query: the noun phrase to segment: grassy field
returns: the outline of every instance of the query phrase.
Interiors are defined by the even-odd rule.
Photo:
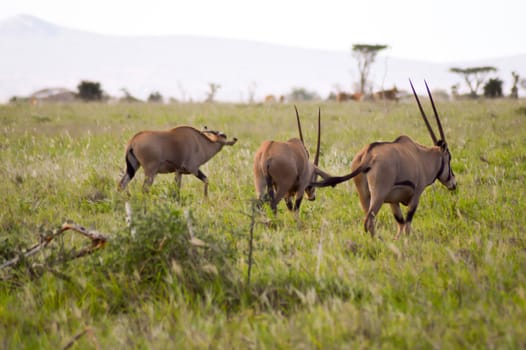
[[[413,233],[395,242],[396,224],[387,206],[377,215],[378,240],[363,233],[363,216],[352,182],[318,190],[316,202],[303,201],[299,221],[280,204],[276,218],[266,210],[253,214],[252,157],[263,139],[283,140],[297,136],[293,105],[180,104],[171,106],[142,104],[6,105],[0,107],[0,263],[12,259],[69,220],[103,233],[110,239],[104,248],[80,259],[69,258],[89,242],[69,230],[36,255],[0,271],[0,349],[58,349],[68,347],[83,349],[177,348],[210,349],[526,348],[526,186],[526,101],[492,101],[438,102],[452,155],[459,190],[451,193],[437,182],[425,191],[413,221]],[[124,145],[140,129],[165,129],[180,123],[220,130],[240,140],[232,147],[226,147],[202,168],[210,181],[208,201],[203,198],[203,184],[194,177],[184,176],[181,194],[175,192],[172,175],[158,175],[149,193],[142,193],[142,169],[124,193],[115,189],[124,169]],[[428,146],[432,142],[413,102],[394,104],[322,104],[322,141],[321,168],[333,174],[348,173],[353,154],[366,144],[378,140],[391,141],[403,133]],[[317,104],[300,104],[305,138],[312,154],[315,146]],[[248,281],[250,234],[253,220],[253,266]],[[132,227],[126,224],[125,202],[132,207]]]

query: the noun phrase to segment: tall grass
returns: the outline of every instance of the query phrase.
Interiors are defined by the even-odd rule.
[[[459,189],[453,194],[437,183],[426,190],[414,218],[412,235],[393,241],[397,226],[388,209],[381,210],[376,221],[380,241],[363,233],[363,215],[351,182],[332,189],[319,189],[316,202],[304,202],[298,220],[281,204],[275,217],[266,209],[252,217],[252,156],[263,139],[288,139],[297,135],[292,105],[183,104],[173,105],[130,104],[126,105],[75,104],[71,105],[0,105],[0,193],[0,259],[8,260],[39,240],[39,236],[69,219],[104,233],[111,238],[106,247],[84,258],[62,263],[53,257],[86,243],[79,237],[70,234],[32,258],[0,272],[0,348],[62,348],[74,339],[72,348],[311,348],[521,348],[526,346],[526,258],[525,215],[526,137],[524,101],[438,102],[450,148]],[[124,169],[124,144],[138,130],[167,128],[179,124],[218,129],[240,140],[234,147],[225,148],[201,169],[210,180],[209,199],[203,199],[201,181],[185,175],[181,193],[175,193],[172,175],[158,175],[149,193],[142,193],[142,170],[130,184],[127,192],[117,192],[116,185]],[[348,172],[353,155],[366,143],[380,140],[389,141],[404,133],[423,144],[432,143],[413,102],[394,104],[322,104],[322,133],[321,168],[336,175]],[[307,146],[315,151],[317,104],[299,104]],[[250,285],[247,281],[251,220],[255,220]],[[125,202],[133,209],[131,227],[126,223]]]

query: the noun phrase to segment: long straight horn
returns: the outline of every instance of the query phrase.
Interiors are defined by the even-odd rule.
[[[409,79],[410,84],[414,95],[416,100],[422,116],[424,120],[431,137],[435,146],[437,143],[437,139],[426,116],[419,99],[417,95],[413,85],[411,79]]]
[[[300,120],[299,114],[297,108],[295,104],[294,106],[295,110],[297,119],[297,123],[299,132],[300,140],[304,143],[302,132]]]
[[[318,115],[318,130],[317,141],[317,145],[314,162],[314,165],[318,165],[320,149],[321,129],[321,113],[320,108],[319,106]]]
[[[442,141],[446,142],[445,137],[440,119],[438,115],[432,95],[428,86],[427,82],[424,79],[425,84],[432,106],[437,123]]]

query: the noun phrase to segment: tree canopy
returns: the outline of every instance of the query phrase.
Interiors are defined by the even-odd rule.
[[[470,94],[473,98],[478,96],[478,91],[483,85],[486,80],[488,74],[492,72],[496,72],[497,68],[490,66],[481,66],[479,67],[474,67],[462,68],[454,67],[450,68],[450,72],[459,74],[463,75],[464,79],[470,90]]]
[[[78,91],[78,97],[85,101],[97,101],[102,99],[103,93],[101,86],[99,82],[81,81],[77,87]]]

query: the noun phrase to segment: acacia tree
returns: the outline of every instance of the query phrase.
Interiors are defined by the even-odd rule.
[[[374,62],[378,53],[383,50],[389,47],[386,45],[374,44],[376,45],[364,44],[353,44],[352,49],[352,55],[357,61],[360,78],[359,83],[360,92],[364,95],[370,71],[371,66]]]
[[[470,90],[470,95],[474,98],[478,96],[478,91],[485,81],[489,73],[497,71],[496,67],[490,66],[483,66],[479,67],[460,68],[454,67],[450,68],[450,72],[459,74],[463,75],[464,79]]]

